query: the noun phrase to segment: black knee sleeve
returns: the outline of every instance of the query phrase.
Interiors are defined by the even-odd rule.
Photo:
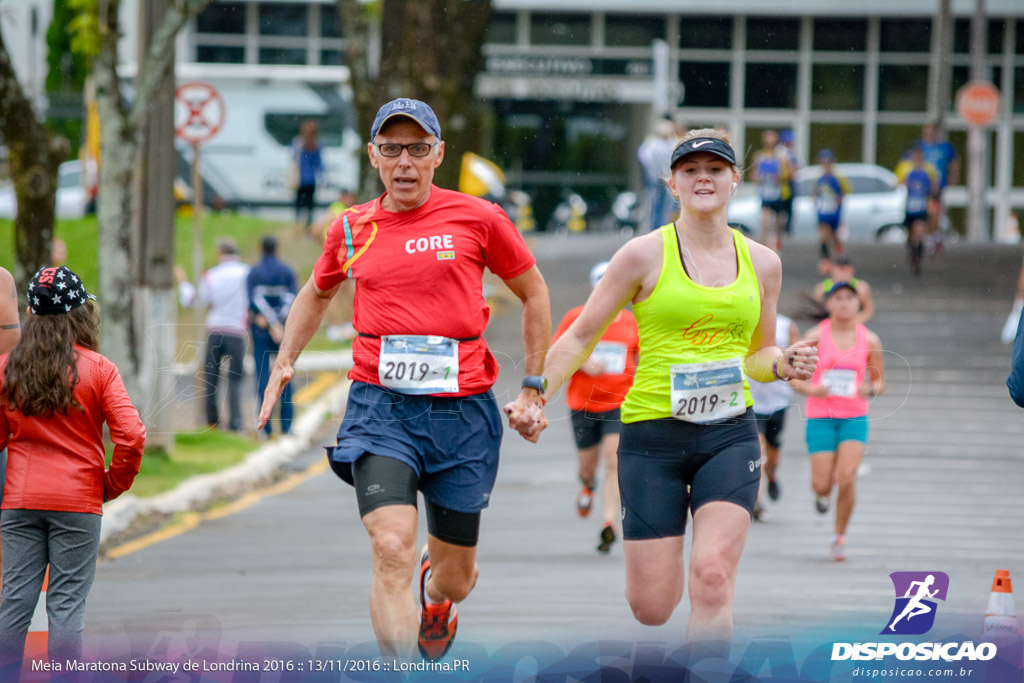
[[[481,512],[470,513],[455,511],[441,506],[430,501],[426,501],[427,520],[429,533],[440,540],[455,545],[466,547],[475,547],[478,541]]]

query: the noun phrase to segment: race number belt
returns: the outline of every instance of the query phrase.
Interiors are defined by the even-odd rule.
[[[617,375],[625,372],[628,349],[626,344],[618,342],[608,342],[600,341],[596,346],[591,355],[591,359],[599,363],[604,367],[603,374],[610,375]]]
[[[743,359],[736,358],[727,360],[688,364],[673,365],[670,369],[672,416],[683,421],[699,424],[741,415],[746,411],[743,372]]]
[[[856,376],[857,374],[856,370],[848,369],[832,369],[834,370],[825,371],[822,376],[824,386],[826,387],[829,395],[847,398],[854,397],[857,392]]]
[[[379,384],[400,393],[420,394],[455,393],[459,391],[458,377],[459,373],[459,340],[441,336],[425,335],[388,335],[380,337],[381,343],[378,367]]]

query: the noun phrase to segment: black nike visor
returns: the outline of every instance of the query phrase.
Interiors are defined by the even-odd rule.
[[[671,157],[670,169],[674,169],[677,164],[687,156],[696,153],[708,153],[718,157],[733,165],[736,165],[736,157],[733,148],[723,140],[711,137],[698,137],[683,142],[676,146]]]

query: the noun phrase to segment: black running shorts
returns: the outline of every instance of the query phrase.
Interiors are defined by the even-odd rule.
[[[714,501],[733,502],[752,514],[759,487],[761,453],[753,410],[748,408],[742,416],[717,422],[698,425],[671,418],[634,422],[623,425],[618,455],[618,473],[623,515],[622,524],[624,540],[639,540],[679,536],[685,533],[688,510],[696,511],[703,504]]]
[[[604,436],[610,434],[619,434],[621,430],[620,408],[616,408],[610,411],[602,412],[590,412],[585,410],[573,411],[570,416],[575,440],[577,448],[582,450],[598,445]]]
[[[769,414],[763,414],[755,413],[755,417],[757,422],[758,431],[765,436],[766,443],[774,448],[781,448],[781,435],[784,427],[786,407]]]

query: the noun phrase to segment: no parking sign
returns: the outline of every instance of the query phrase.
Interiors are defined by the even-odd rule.
[[[190,82],[177,87],[175,94],[175,132],[178,137],[194,145],[207,141],[215,135],[223,126],[226,116],[226,108],[223,100],[215,88],[203,82]]]

